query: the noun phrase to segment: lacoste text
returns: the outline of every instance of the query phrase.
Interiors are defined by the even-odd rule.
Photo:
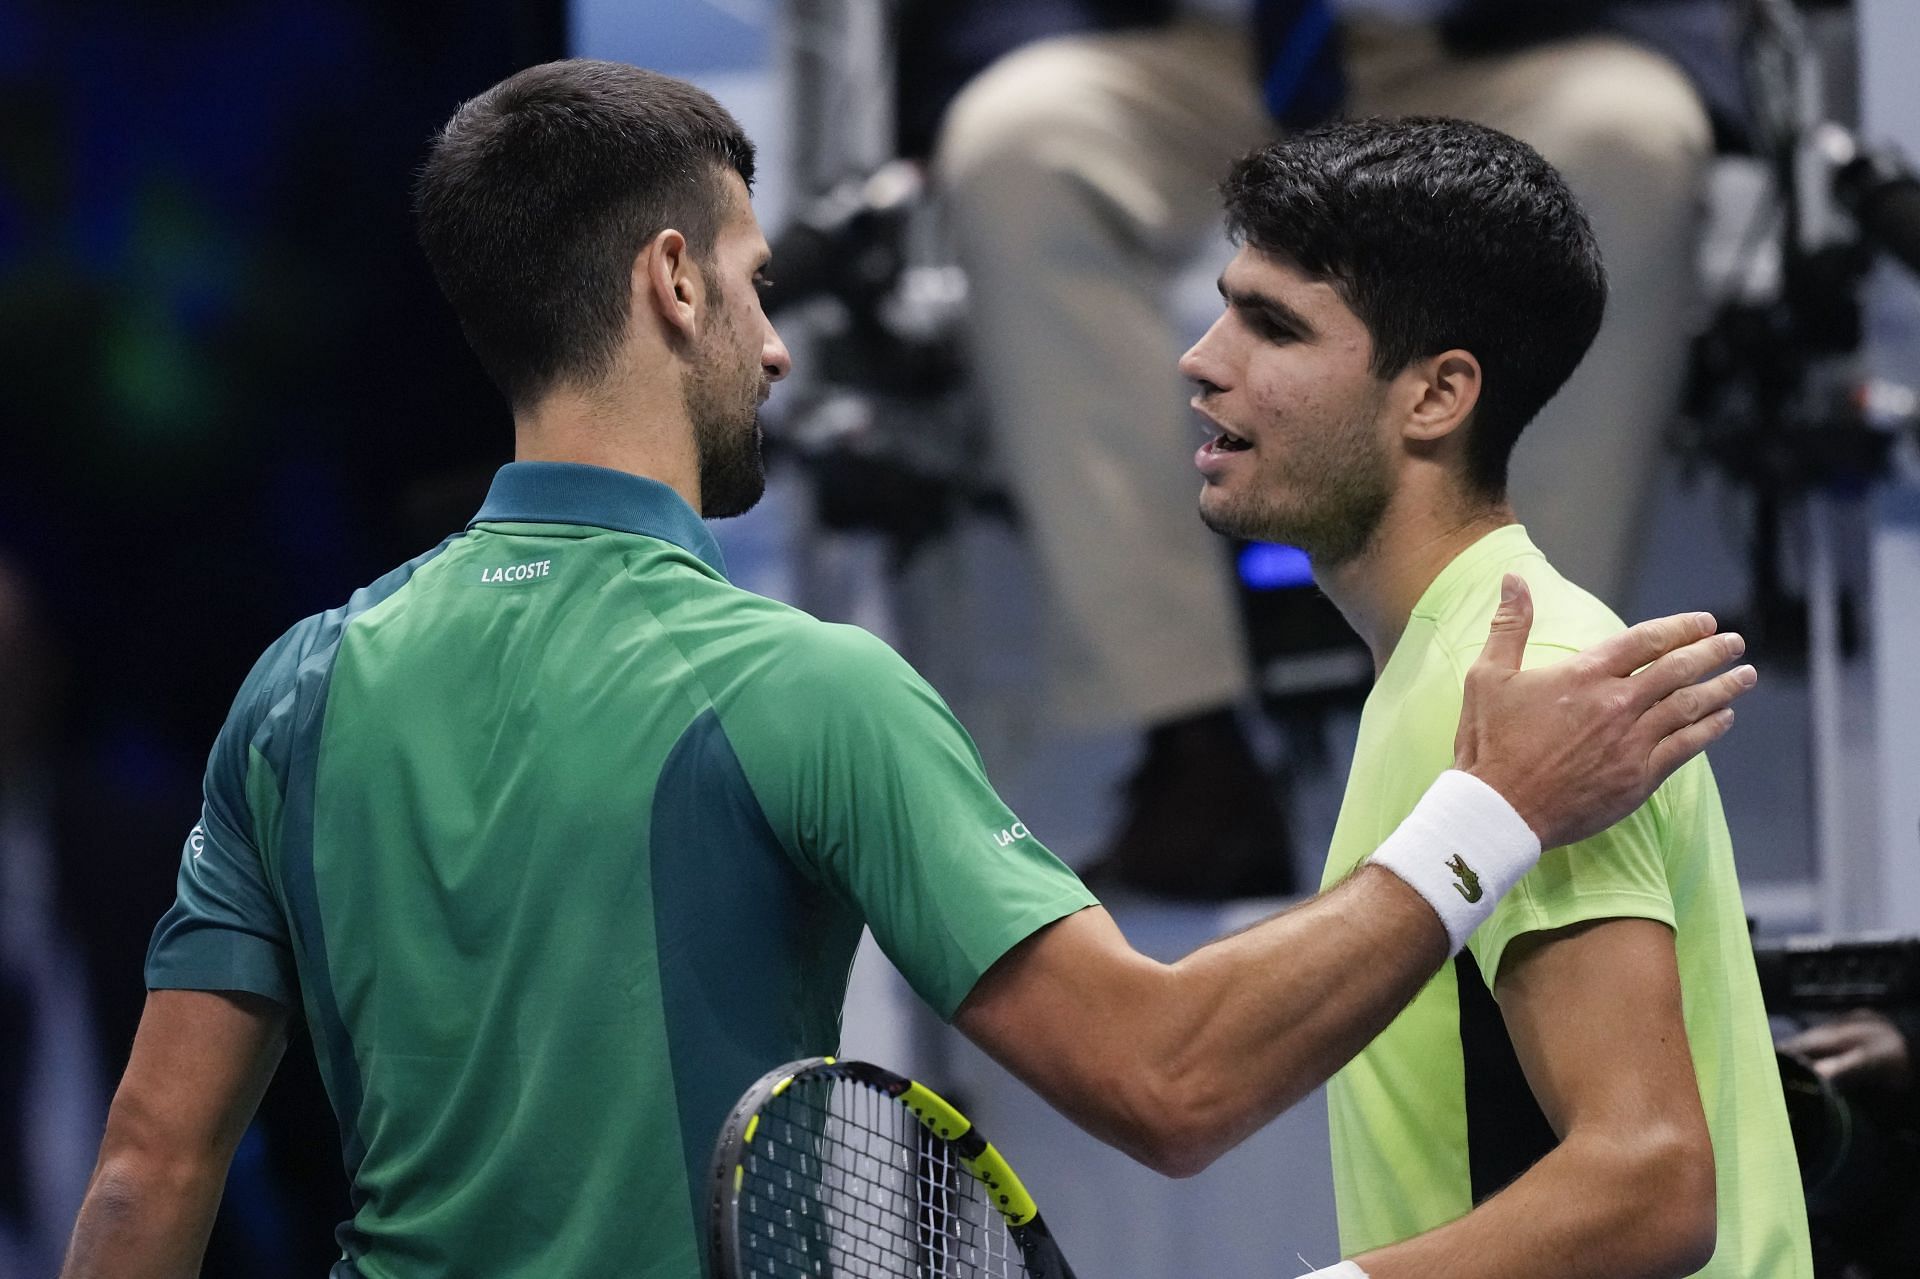
[[[534,562],[482,570],[481,582],[486,583],[519,582],[548,576],[551,571],[551,559]]]

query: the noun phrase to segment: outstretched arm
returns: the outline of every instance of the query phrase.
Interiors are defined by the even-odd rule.
[[[1389,1022],[1460,943],[1465,925],[1443,890],[1428,897],[1380,865],[1365,865],[1340,886],[1282,915],[1166,966],[1135,953],[1103,910],[1087,909],[1044,928],[1001,958],[962,1003],[954,1022],[990,1054],[1089,1131],[1171,1176],[1195,1173],[1327,1078]],[[1737,636],[1715,636],[1711,617],[1695,613],[1641,624],[1565,662],[1524,672],[1519,669],[1531,618],[1530,599],[1516,577],[1467,684],[1455,762],[1503,795],[1544,846],[1557,847],[1603,829],[1640,805],[1671,772],[1731,726],[1730,702],[1754,682],[1749,667],[1702,679],[1742,650]],[[1444,842],[1424,836],[1413,842],[1436,863],[1485,846],[1486,832],[1456,828]]]
[[[1134,952],[1106,911],[1095,906],[1059,921],[1012,950],[983,978],[955,1017],[956,1026],[1085,1130],[1170,1177],[1196,1174],[1330,1076],[1395,1016],[1448,956],[1448,936],[1430,906],[1395,876],[1377,867],[1364,867],[1340,886],[1303,905],[1167,965]]]
[[[79,1215],[62,1279],[188,1279],[197,1274],[233,1152],[250,1121],[286,1045],[287,1012],[269,999],[239,992],[156,990],[149,994],[125,1074],[114,1098],[99,1159]]]
[[[1370,1279],[1516,1279],[1546,1274],[1572,1279],[1655,1278],[1693,1274],[1713,1256],[1716,1232],[1714,1157],[1689,1053],[1671,928],[1650,919],[1612,919],[1525,938],[1510,948],[1496,983],[1496,997],[1529,1085],[1560,1142],[1525,1174],[1461,1219],[1356,1259]]]

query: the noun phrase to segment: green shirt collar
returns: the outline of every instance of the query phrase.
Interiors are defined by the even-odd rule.
[[[468,527],[484,523],[571,524],[615,530],[663,540],[692,553],[724,577],[727,573],[723,555],[706,524],[673,488],[656,480],[592,465],[552,462],[513,462],[498,470],[485,502]]]

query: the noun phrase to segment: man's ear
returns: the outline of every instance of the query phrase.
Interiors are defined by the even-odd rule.
[[[706,303],[703,277],[685,236],[679,231],[670,228],[661,231],[643,247],[633,263],[630,288],[636,311],[652,311],[670,332],[689,342],[698,336],[700,314]]]
[[[1409,397],[1412,402],[1402,431],[1407,439],[1432,443],[1452,436],[1468,419],[1477,405],[1482,389],[1482,369],[1476,357],[1464,349],[1454,349],[1415,363],[1402,376],[1410,380]]]

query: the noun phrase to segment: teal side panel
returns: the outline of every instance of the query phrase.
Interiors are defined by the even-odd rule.
[[[313,644],[298,664],[290,689],[269,714],[254,745],[286,787],[278,837],[269,857],[276,867],[296,954],[302,997],[315,1052],[340,1126],[344,1161],[356,1212],[363,1198],[355,1176],[365,1152],[357,1124],[363,1095],[351,1037],[340,1017],[330,977],[327,941],[322,925],[314,869],[314,806],[320,742],[333,668],[343,636],[354,618],[403,589],[420,567],[442,553],[455,539],[451,538],[357,592],[342,606],[316,618]],[[352,1254],[351,1223],[343,1223],[339,1232],[343,1250]]]
[[[709,1165],[722,1123],[741,1093],[764,1072],[788,1060],[836,1051],[848,972],[862,927],[858,916],[801,874],[770,827],[715,712],[708,710],[692,723],[671,753],[657,785],[651,822],[653,894],[663,1007],[692,1211],[705,1255]]]

